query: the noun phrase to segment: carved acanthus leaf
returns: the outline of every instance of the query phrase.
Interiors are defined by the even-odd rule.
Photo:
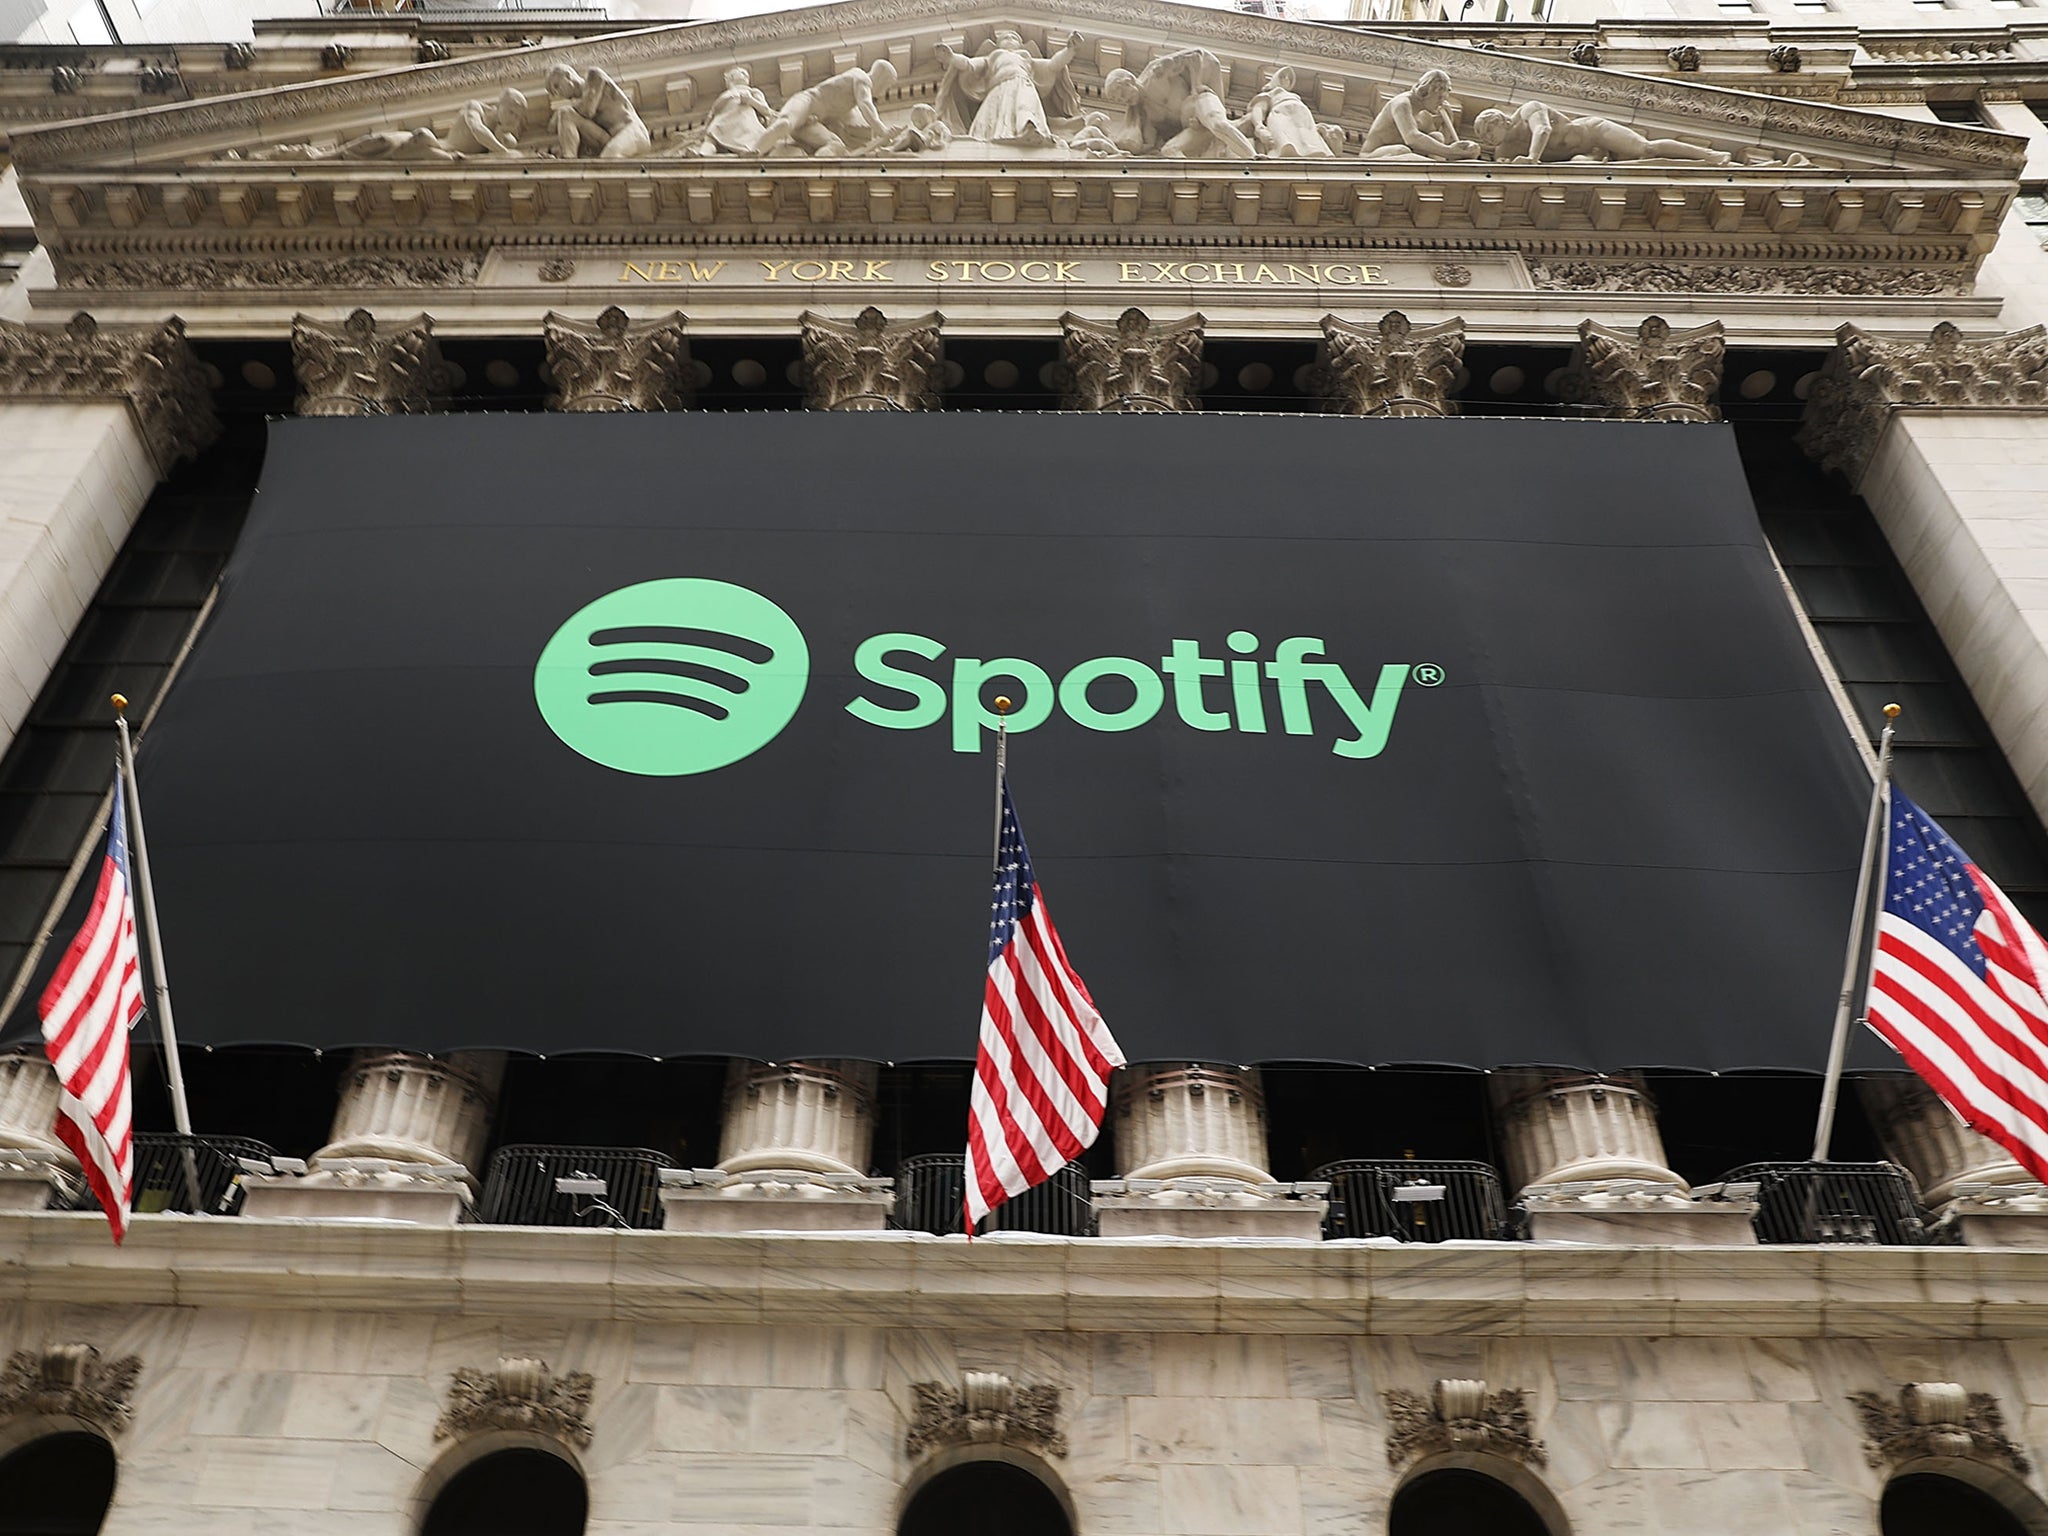
[[[1865,266],[1710,264],[1638,262],[1620,263],[1532,260],[1529,265],[1532,281],[1538,289],[1650,293],[1793,293],[1832,296],[1928,296],[1960,291],[1969,283],[1966,276],[1917,268]]]
[[[681,313],[634,323],[618,306],[610,306],[592,323],[577,321],[551,311],[544,320],[548,367],[557,391],[548,401],[549,409],[577,412],[681,410],[691,403],[690,361]]]
[[[1798,442],[1825,467],[1842,470],[1853,481],[1860,478],[1894,407],[1999,407],[2048,405],[2048,333],[2040,326],[1987,337],[1967,338],[1950,322],[1941,322],[1925,340],[1882,337],[1845,324],[1837,333],[1837,346],[1812,386]]]
[[[1390,1465],[1399,1468],[1425,1456],[1452,1451],[1485,1452],[1541,1466],[1547,1461],[1547,1449],[1534,1432],[1524,1390],[1504,1389],[1489,1393],[1484,1381],[1445,1379],[1437,1381],[1428,1395],[1400,1388],[1382,1392],[1391,1425],[1386,1447]]]
[[[329,257],[286,255],[248,260],[140,257],[114,259],[59,257],[57,276],[63,287],[102,290],[292,290],[454,287],[473,284],[481,271],[480,255],[367,255]]]
[[[1443,416],[1457,410],[1450,397],[1462,360],[1465,326],[1461,317],[1416,328],[1401,311],[1392,311],[1371,328],[1328,315],[1322,319],[1326,356],[1315,377],[1329,412],[1363,416]]]
[[[443,1413],[434,1430],[437,1442],[488,1431],[520,1430],[542,1434],[579,1447],[587,1447],[593,1435],[588,1415],[594,1380],[588,1372],[555,1373],[541,1360],[504,1356],[491,1368],[462,1368],[454,1373]]]
[[[948,1445],[1003,1444],[1058,1458],[1067,1455],[1067,1441],[1057,1426],[1061,1390],[1052,1386],[1019,1386],[1000,1373],[966,1372],[959,1390],[932,1381],[912,1384],[918,1410],[906,1435],[906,1454],[913,1460],[928,1452]]]
[[[2024,1477],[2031,1469],[2025,1451],[2007,1435],[2002,1414],[1992,1394],[1969,1392],[1957,1383],[1910,1383],[1890,1395],[1864,1390],[1850,1395],[1866,1434],[1866,1460],[1875,1468],[1895,1467],[1924,1458],[1965,1458],[1999,1464]]]
[[[212,442],[219,432],[205,371],[185,340],[183,322],[176,317],[160,325],[102,327],[90,314],[80,311],[60,330],[0,320],[0,399],[73,402],[114,399],[128,400],[160,474]]]
[[[359,308],[339,324],[316,321],[302,314],[294,318],[292,339],[295,370],[301,392],[295,406],[301,416],[357,416],[419,413],[433,410],[435,397],[445,391],[447,375],[432,333],[432,319],[424,313],[408,321],[378,323],[368,310]]]
[[[0,1420],[24,1414],[79,1419],[111,1435],[125,1428],[131,1415],[130,1402],[140,1371],[141,1361],[135,1354],[106,1361],[93,1346],[67,1343],[38,1351],[17,1351],[10,1356],[0,1374]]]
[[[1725,351],[1723,326],[1718,322],[1676,331],[1659,316],[1650,316],[1632,334],[1587,320],[1580,325],[1581,341],[1557,388],[1561,398],[1613,417],[1707,423],[1721,419],[1717,399]]]
[[[1205,319],[1200,313],[1172,321],[1153,322],[1140,308],[1128,308],[1113,325],[1089,320],[1072,313],[1062,314],[1063,360],[1059,370],[1063,409],[1118,412],[1159,412],[1200,410],[1199,387]]]
[[[870,305],[850,324],[829,320],[808,311],[800,317],[806,408],[837,410],[937,410],[943,353],[940,329],[943,317],[935,312],[909,321],[889,322],[880,310]]]

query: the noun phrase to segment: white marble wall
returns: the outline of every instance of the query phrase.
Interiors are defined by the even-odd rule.
[[[1860,1339],[1513,1337],[1415,1338],[1301,1334],[1027,1332],[982,1328],[634,1324],[362,1311],[319,1314],[199,1308],[69,1307],[37,1302],[0,1310],[0,1353],[72,1339],[144,1359],[134,1424],[120,1439],[121,1480],[105,1536],[409,1536],[415,1492],[441,1452],[432,1435],[451,1371],[520,1353],[595,1376],[593,1444],[579,1456],[590,1480],[591,1536],[756,1535],[800,1526],[887,1536],[909,1468],[902,1449],[914,1383],[985,1369],[1061,1388],[1070,1454],[1056,1464],[1087,1536],[1381,1536],[1397,1474],[1387,1465],[1383,1391],[1456,1376],[1527,1389],[1550,1462],[1541,1473],[1579,1536],[1655,1532],[1660,1536],[1821,1536],[1875,1532],[1880,1475],[1868,1466],[1848,1393],[1916,1380],[1954,1380],[1999,1397],[2011,1432],[2040,1458],[2048,1446],[2048,1343]]]
[[[12,739],[156,483],[158,476],[126,403],[44,404],[0,402],[0,751]]]
[[[2048,817],[2048,411],[1916,410],[1894,412],[1859,486],[2037,810]]]

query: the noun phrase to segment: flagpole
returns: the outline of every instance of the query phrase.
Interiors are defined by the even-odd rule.
[[[993,701],[997,714],[998,732],[996,750],[995,783],[995,820],[993,850],[993,859],[996,874],[1001,874],[1001,850],[1003,799],[1006,771],[1006,716],[1013,704],[1007,696],[999,696]]]
[[[119,742],[121,772],[126,786],[130,825],[130,837],[150,959],[158,1029],[163,1044],[175,1126],[180,1136],[189,1138],[193,1135],[172,1013],[170,995],[154,900],[131,737],[125,719],[126,697],[117,693],[112,696]],[[191,1150],[187,1146],[188,1175],[192,1176],[194,1214],[201,1214],[195,1169],[190,1166]]]
[[[1851,1019],[1857,995],[1860,966],[1875,873],[1882,860],[1886,844],[1882,835],[1894,725],[1902,709],[1894,702],[1882,707],[1885,719],[1867,821],[1844,968],[1831,1041],[1812,1161],[1825,1162],[1828,1158]]]

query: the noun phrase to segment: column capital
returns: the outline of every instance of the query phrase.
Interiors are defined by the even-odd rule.
[[[293,317],[292,343],[295,373],[301,391],[295,406],[301,416],[363,416],[422,413],[435,409],[435,397],[445,393],[449,379],[432,332],[432,317],[422,313],[409,320],[380,322],[366,309],[358,308],[340,322],[319,321],[303,314]]]
[[[1450,397],[1462,364],[1465,325],[1461,317],[1417,327],[1400,311],[1391,311],[1372,326],[1348,322],[1333,314],[1320,321],[1325,341],[1325,358],[1315,373],[1316,391],[1324,398],[1326,412],[1361,416],[1440,417],[1457,411]]]
[[[90,314],[81,310],[61,329],[0,320],[0,399],[37,403],[79,403],[126,400],[160,476],[179,460],[194,455],[213,441],[220,431],[206,371],[185,338],[183,321],[176,316],[160,324],[103,326]]]
[[[1068,410],[1123,412],[1174,412],[1200,410],[1199,388],[1205,319],[1200,313],[1169,321],[1155,321],[1133,306],[1112,323],[1089,320],[1070,312],[1062,315],[1061,407]]]
[[[875,306],[867,306],[852,323],[831,320],[806,310],[800,318],[806,409],[915,411],[938,409],[943,356],[941,333],[943,316],[935,311],[914,319],[892,322]]]
[[[1854,483],[1860,481],[1892,412],[1900,407],[1969,408],[2048,407],[2048,333],[2040,326],[1984,337],[1967,337],[1951,322],[1941,322],[1924,339],[1877,335],[1846,324],[1837,333],[1837,344],[1813,385],[1797,442],[1826,469],[1839,469]]]
[[[1662,317],[1652,315],[1632,332],[1586,320],[1579,326],[1580,341],[1558,385],[1558,394],[1568,402],[1595,407],[1599,415],[1615,418],[1711,423],[1722,419],[1716,402],[1725,353],[1724,327],[1718,321],[1676,331]]]
[[[556,390],[548,399],[548,409],[569,412],[659,411],[687,409],[692,402],[692,365],[684,332],[686,321],[679,311],[647,321],[632,321],[621,307],[611,305],[590,323],[549,311],[544,320],[547,365]]]

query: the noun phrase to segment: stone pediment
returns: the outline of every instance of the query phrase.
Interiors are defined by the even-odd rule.
[[[13,151],[38,228],[67,287],[149,289],[122,260],[166,253],[350,252],[372,264],[325,286],[378,285],[396,250],[425,284],[472,280],[488,252],[538,246],[987,240],[1140,244],[1150,239],[1514,250],[1548,265],[1538,287],[1602,287],[1613,264],[1681,254],[1690,261],[1820,265],[1823,292],[1857,292],[1859,265],[1892,264],[1870,292],[1963,292],[2012,195],[2024,141],[2005,135],[1377,33],[1141,0],[1032,0],[958,8],[926,0],[851,0],[842,4],[713,23],[672,25],[82,120],[17,135]],[[564,135],[554,109],[578,90],[550,71],[567,64],[601,117],[599,78],[615,82],[630,110]],[[1044,128],[993,73],[1006,51],[1021,54]],[[1413,94],[1434,70],[1449,78],[1442,105]],[[1004,27],[1021,34],[1023,49],[990,51]],[[1412,147],[1434,127],[1451,154]]]

